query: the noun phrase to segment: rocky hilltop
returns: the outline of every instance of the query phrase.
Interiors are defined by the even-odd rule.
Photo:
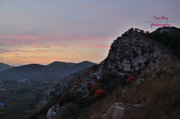
[[[85,118],[97,119],[90,114],[89,115],[87,110],[95,103],[98,104],[97,101],[105,99],[115,91],[118,87],[122,89],[121,93],[115,95],[121,95],[126,92],[126,88],[136,86],[137,87],[146,81],[157,77],[162,70],[168,71],[170,66],[179,59],[175,58],[179,55],[173,55],[178,53],[174,52],[179,50],[177,46],[179,42],[177,39],[179,39],[179,29],[172,27],[170,28],[162,27],[151,33],[140,30],[136,28],[131,28],[120,37],[117,38],[112,44],[107,57],[101,63],[90,68],[85,71],[83,76],[78,78],[71,87],[69,87],[63,92],[56,95],[56,98],[52,99],[41,109],[33,114],[30,118],[65,119],[87,119]],[[120,119],[122,116],[122,112],[114,111],[121,115],[113,114],[111,108],[106,114],[100,118],[109,119]],[[130,106],[135,108],[139,105],[131,105],[127,100],[126,105],[121,102],[114,104],[117,109],[124,109]],[[164,43],[164,35],[168,36],[168,42],[172,44]],[[108,117],[106,116],[111,112],[111,116]],[[116,100],[114,98],[109,102]],[[140,104],[139,103],[140,107],[145,104]],[[170,36],[174,33],[173,37]],[[99,115],[97,118],[100,119]],[[117,115],[113,117],[112,115]]]

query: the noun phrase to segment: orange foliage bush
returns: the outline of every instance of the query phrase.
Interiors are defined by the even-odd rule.
[[[61,100],[64,98],[65,94],[63,94],[65,93],[61,94],[60,99]]]
[[[62,95],[61,93],[59,100],[58,99],[58,104],[61,104],[62,103],[64,98],[66,95],[64,92]]]
[[[61,119],[57,116],[56,115],[54,119]]]
[[[63,103],[63,99],[65,98],[65,96],[69,94],[69,90],[67,90],[67,91],[61,94],[59,99],[58,101],[59,105],[62,101]]]
[[[137,79],[136,78],[134,75],[131,75],[131,77],[130,75],[126,81],[127,84],[130,84]]]
[[[100,89],[96,90],[96,92],[94,94],[95,97],[101,97],[105,95],[105,91],[101,89]]]

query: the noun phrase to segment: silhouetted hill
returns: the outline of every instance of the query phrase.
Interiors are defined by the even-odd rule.
[[[2,63],[0,63],[0,72],[7,70],[11,68],[13,68],[13,66],[10,66],[6,64]]]
[[[91,62],[69,63],[63,62],[62,62],[59,62],[57,61],[47,65],[32,64],[15,67],[11,69],[1,72],[0,73],[0,78],[4,80],[5,79],[9,79],[7,80],[14,79],[20,80],[25,78],[31,80],[31,81],[34,80],[34,81],[39,80],[60,80],[69,75],[76,72],[77,71],[87,68],[95,64]]]

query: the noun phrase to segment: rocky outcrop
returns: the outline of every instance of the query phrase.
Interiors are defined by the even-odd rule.
[[[63,93],[58,97],[60,98],[56,104],[60,106],[51,106],[47,114],[47,118],[52,118],[56,115],[60,114],[58,110],[61,109],[61,113],[64,108],[64,104],[73,103],[76,105],[83,107],[88,103],[90,103],[86,101],[92,100],[91,101],[95,98],[101,98],[104,94],[109,92],[118,85],[128,85],[127,82],[131,82],[130,79],[134,80],[133,84],[131,83],[130,85],[137,85],[144,80],[156,76],[156,72],[163,68],[166,68],[166,64],[172,60],[172,56],[170,52],[163,46],[154,40],[150,36],[149,38],[149,33],[145,33],[144,31],[137,29],[132,28],[126,32],[120,37],[117,38],[112,44],[108,54],[107,58],[100,63],[101,64],[96,65],[89,69],[85,71],[85,76],[78,79],[71,88],[69,88]],[[106,119],[119,119],[122,117],[124,110],[130,107],[136,108],[137,105],[132,105],[119,103],[115,103],[117,104],[112,105],[104,117]],[[103,90],[103,95],[101,96],[94,97],[96,90]],[[55,112],[51,110],[56,110]],[[129,79],[129,81],[125,80]]]
[[[103,115],[103,118],[106,119],[121,119],[123,115],[125,109],[126,111],[127,107],[127,106],[122,103],[116,103],[110,107],[106,114]]]
[[[130,29],[121,36],[123,37],[118,37],[112,44],[110,49],[107,58],[99,64],[96,70],[89,70],[89,75],[80,81],[78,85],[74,86],[69,92],[73,92],[69,94],[76,93],[78,93],[80,97],[81,96],[85,98],[89,96],[91,92],[88,90],[90,85],[88,84],[94,84],[98,82],[108,75],[115,75],[120,78],[120,80],[129,76],[133,74],[137,77],[136,84],[139,84],[141,81],[153,76],[152,71],[153,73],[158,71],[160,66],[162,65],[164,60],[168,61],[171,60],[171,56],[166,52],[164,48],[156,42],[146,36],[148,35],[137,29]]]
[[[107,113],[103,115],[103,118],[106,119],[122,119],[123,117],[124,112],[129,109],[133,110],[131,109],[137,109],[142,107],[146,104],[128,104],[120,103],[116,103],[111,106],[110,107],[107,112]]]

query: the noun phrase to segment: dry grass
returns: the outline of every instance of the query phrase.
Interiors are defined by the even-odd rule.
[[[139,104],[144,103],[147,105],[143,107],[135,110],[131,109],[127,110],[124,114],[123,119],[163,119],[161,118],[168,119],[174,119],[179,118],[180,104],[180,67],[177,65],[170,68],[172,69],[167,71],[169,72],[164,72],[162,73],[156,78],[149,80],[147,80],[142,83],[138,86],[130,86],[125,88],[126,92],[123,93],[122,88],[123,87],[120,87],[116,89],[110,94],[105,97],[105,98],[97,100],[97,101],[90,106],[87,110],[88,115],[89,119],[103,119],[102,115],[105,114],[111,105],[117,102],[120,102],[134,104]]]

